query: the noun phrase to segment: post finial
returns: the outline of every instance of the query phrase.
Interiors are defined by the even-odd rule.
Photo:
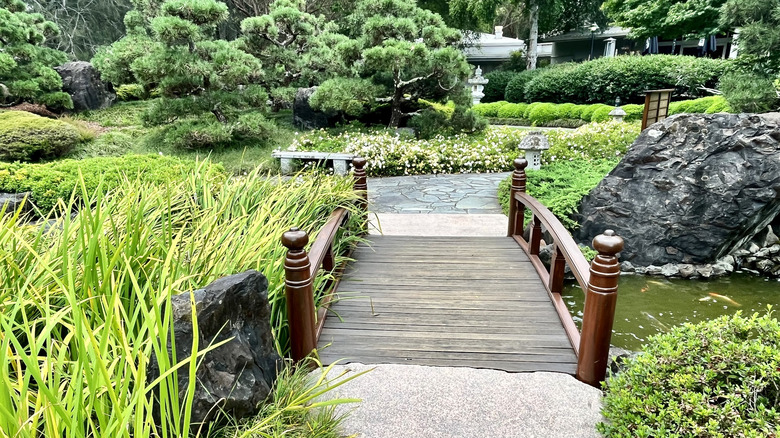
[[[624,246],[624,240],[619,236],[617,236],[613,230],[609,229],[604,231],[604,233],[597,236],[593,239],[593,247],[600,255],[607,256],[613,256],[623,250]]]
[[[365,158],[361,157],[354,157],[352,161],[353,166],[357,169],[363,169],[365,166],[367,162]]]
[[[513,163],[516,171],[523,171],[527,168],[528,164],[527,160],[523,158],[516,158]]]
[[[299,251],[305,248],[309,241],[309,237],[307,233],[301,230],[296,227],[292,227],[289,231],[285,232],[282,237],[282,244],[290,250]]]

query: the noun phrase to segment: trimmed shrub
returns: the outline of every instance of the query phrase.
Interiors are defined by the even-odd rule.
[[[745,317],[739,312],[733,316],[725,316],[696,324],[687,323],[668,332],[651,337],[642,354],[625,360],[625,369],[607,380],[603,412],[606,422],[599,424],[597,429],[608,437],[694,436],[701,437],[765,437],[776,436],[780,423],[780,410],[777,403],[780,398],[780,323],[769,315]]]
[[[696,97],[703,95],[702,87],[714,88],[721,76],[728,71],[731,61],[725,60],[673,55],[655,55],[651,56],[623,56],[604,58],[577,64],[572,63],[541,70],[541,73],[524,86],[524,98],[529,101],[564,102],[580,103],[613,102],[618,96],[626,103],[642,103],[644,95],[646,89],[675,88],[678,96]]]
[[[611,118],[608,114],[615,108],[612,106],[602,104],[594,105],[595,109],[592,114],[590,121],[593,122],[604,122],[610,120]]]
[[[713,101],[712,105],[704,112],[710,114],[725,112],[729,113],[734,112],[724,97],[720,96],[716,96],[716,97]]]
[[[528,105],[523,104],[509,103],[501,106],[497,113],[497,117],[504,118],[523,118]]]
[[[81,160],[68,159],[49,163],[36,164],[0,163],[0,192],[20,193],[31,192],[31,200],[37,207],[46,212],[52,209],[60,199],[68,200],[79,183],[79,174],[83,175],[85,186],[89,193],[93,193],[101,182],[106,191],[118,186],[125,177],[151,183],[164,183],[180,179],[195,170],[198,163],[171,157],[164,157],[157,155],[127,155],[120,157],[100,157]],[[225,172],[220,165],[212,165],[214,175],[221,175]]]
[[[582,108],[581,115],[581,119],[590,121],[592,118],[594,112],[599,108],[601,104],[597,104],[595,105],[591,105],[585,106]]]
[[[557,106],[558,117],[562,119],[580,119],[581,109],[577,105],[570,103],[564,103]]]
[[[419,114],[412,117],[408,124],[410,128],[414,128],[417,138],[426,139],[432,138],[441,132],[448,129],[448,123],[449,119],[445,113],[431,109],[426,109]]]
[[[627,105],[623,105],[622,107],[627,114],[624,118],[625,122],[641,121],[643,116],[644,110],[644,105],[634,104],[629,104]]]
[[[527,118],[535,125],[542,125],[557,119],[564,118],[559,116],[558,108],[555,104],[549,103],[541,103],[537,105],[533,103],[529,108]]]
[[[527,70],[516,74],[508,83],[505,90],[505,99],[510,102],[516,103],[525,102],[531,102],[531,100],[527,99],[525,93],[525,89],[527,84],[541,73],[544,69],[537,69],[535,70]]]
[[[497,70],[486,74],[485,78],[489,80],[483,91],[485,95],[481,101],[487,103],[505,100],[505,91],[508,84],[518,73],[510,71]]]
[[[464,133],[469,134],[483,131],[487,126],[488,124],[486,119],[479,115],[470,108],[463,106],[457,106],[449,119],[450,132],[457,134]]]
[[[740,73],[727,74],[723,77],[718,87],[728,103],[736,112],[759,113],[771,111],[777,108],[778,104],[778,100],[777,91],[771,78],[752,73]]]
[[[480,115],[484,117],[498,117],[498,113],[500,108],[509,103],[505,101],[497,101],[499,102],[486,103],[482,103],[472,106],[473,111]]]
[[[38,161],[44,159],[57,158],[69,152],[81,139],[79,131],[74,127],[67,123],[57,120],[45,118],[34,114],[22,111],[6,111],[0,113],[0,160],[9,161]]]

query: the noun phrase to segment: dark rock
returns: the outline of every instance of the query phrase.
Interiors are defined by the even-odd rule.
[[[24,202],[23,212],[27,213],[33,210],[33,206],[29,199],[25,200],[30,194],[28,191],[23,193],[0,193],[0,209],[5,208],[6,213],[14,213]]]
[[[229,342],[205,354],[197,372],[198,378],[192,408],[193,425],[208,421],[221,409],[237,419],[253,415],[258,412],[258,405],[267,398],[275,379],[280,359],[275,349],[270,324],[270,308],[267,295],[268,281],[261,273],[251,270],[244,273],[221,278],[204,288],[194,292],[194,299],[197,310],[198,344],[200,349],[233,337]],[[172,298],[176,352],[176,357],[180,361],[189,357],[192,353],[193,328],[191,314],[190,293],[183,293]],[[187,371],[178,373],[180,396],[184,396],[189,381]],[[160,374],[157,365],[153,360],[149,375],[150,380]]]
[[[632,359],[641,354],[641,352],[631,351],[620,348],[619,347],[611,346],[609,352],[609,368],[612,375],[618,374],[620,372],[624,369],[626,365],[626,361]]]
[[[751,115],[716,114],[712,115],[685,114],[674,116],[652,126],[643,132],[619,164],[581,203],[579,212],[574,218],[581,225],[575,238],[581,242],[588,242],[606,229],[614,229],[626,242],[620,258],[638,265],[677,263],[712,263],[732,250],[740,247],[776,218],[780,212],[780,123]],[[661,188],[657,185],[658,181],[669,181]]]
[[[631,273],[635,272],[635,267],[631,263],[627,261],[624,261],[620,263],[620,268],[622,273]]]
[[[63,82],[63,91],[67,92],[72,98],[74,106],[74,110],[78,111],[104,109],[110,107],[116,99],[116,95],[110,84],[103,82],[100,78],[100,73],[88,62],[79,61],[77,62],[70,62],[55,68],[61,77]]]
[[[314,110],[309,103],[309,100],[318,87],[313,87],[309,88],[298,88],[293,105],[293,123],[297,128],[304,129],[318,129],[333,126],[338,119],[335,115],[330,115],[320,111]]]

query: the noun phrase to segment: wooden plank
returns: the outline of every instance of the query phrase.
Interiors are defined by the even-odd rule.
[[[502,323],[491,323],[490,327],[482,326],[468,325],[464,323],[454,323],[450,324],[438,323],[420,323],[415,325],[391,323],[376,324],[371,322],[349,321],[343,321],[336,319],[327,326],[333,329],[347,329],[357,331],[390,330],[398,332],[413,332],[423,331],[427,333],[463,333],[467,334],[474,333],[479,334],[483,333],[494,334],[509,334],[526,333],[530,334],[541,333],[559,333],[557,326],[552,325],[548,326],[531,321],[522,321]],[[398,337],[404,335],[399,333]]]
[[[452,333],[445,336],[440,333],[420,331],[405,331],[401,333],[396,330],[383,329],[357,332],[351,329],[329,327],[323,330],[323,335],[327,335],[340,340],[355,340],[379,338],[405,339],[409,338],[418,339],[428,342],[435,342],[445,345],[451,344],[462,345],[460,341],[482,341],[487,345],[494,346],[493,342],[518,342],[531,345],[542,344],[558,345],[558,348],[569,348],[568,338],[557,333],[537,333],[519,332],[510,334],[482,333]]]
[[[454,319],[449,315],[425,314],[411,315],[407,314],[386,312],[373,314],[369,311],[360,312],[344,311],[337,309],[331,309],[332,315],[347,322],[383,324],[405,324],[414,325],[423,322],[446,323]],[[500,323],[513,323],[519,320],[532,321],[539,324],[544,323],[549,327],[562,330],[560,322],[554,312],[546,312],[542,315],[537,311],[524,314],[499,314],[491,315],[488,321],[485,315],[462,315],[458,318],[461,322],[476,325],[484,324],[489,325]]]
[[[358,356],[382,357],[427,358],[449,360],[467,360],[501,362],[539,362],[576,363],[576,358],[571,350],[561,349],[548,349],[534,353],[521,354],[504,352],[487,352],[453,351],[387,348],[381,350],[362,346],[353,348],[349,351],[339,351],[332,345],[322,344],[319,350],[322,356],[360,357]]]
[[[381,357],[367,356],[345,358],[328,354],[319,356],[324,366],[337,362],[341,364],[351,363],[374,364],[394,364],[451,367],[467,367],[481,369],[491,369],[509,372],[558,372],[573,375],[576,371],[576,363],[536,362],[514,362],[470,359],[466,361],[459,359],[417,358]]]

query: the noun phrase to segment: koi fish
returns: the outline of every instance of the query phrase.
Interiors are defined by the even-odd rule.
[[[645,311],[642,311],[641,314],[647,318],[656,328],[660,328],[664,330],[665,331],[670,331],[669,327],[664,324],[652,315]]]
[[[648,291],[649,290],[649,286],[647,284],[642,288],[641,287],[640,292],[644,293]]]
[[[741,304],[726,296],[722,295],[712,292],[710,292],[709,295],[710,296],[730,304],[736,307],[741,307]]]

